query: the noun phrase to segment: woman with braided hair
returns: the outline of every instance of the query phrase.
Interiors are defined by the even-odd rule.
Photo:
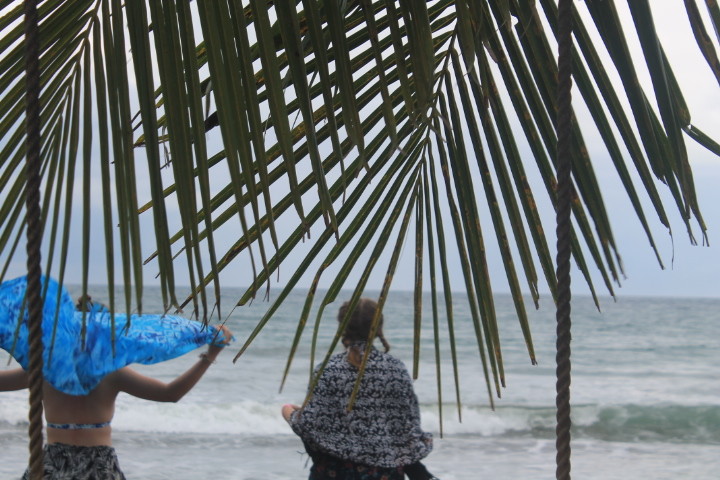
[[[309,480],[381,479],[386,480],[402,480],[406,474],[412,479],[434,479],[419,461],[432,451],[432,435],[421,430],[419,408],[410,376],[403,362],[387,353],[390,347],[383,334],[383,317],[376,302],[363,297],[348,314],[351,304],[347,302],[339,309],[338,320],[341,324],[349,315],[342,337],[345,350],[332,356],[323,370],[305,407],[287,404],[282,407],[282,415],[300,437],[313,460]],[[352,408],[348,408],[365,352],[370,349],[358,393]],[[383,353],[371,345],[375,336],[380,340],[384,348]],[[377,325],[373,337],[373,323],[377,315]]]

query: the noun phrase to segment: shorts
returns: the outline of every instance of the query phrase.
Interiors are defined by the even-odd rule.
[[[363,465],[350,461],[344,460],[326,455],[322,455],[320,459],[316,457],[310,470],[309,480],[404,480],[403,467],[389,468]]]
[[[44,480],[125,480],[125,476],[120,470],[117,457],[114,448],[109,446],[78,446],[59,443],[53,443],[44,446]],[[29,480],[29,470],[23,475],[22,480]]]

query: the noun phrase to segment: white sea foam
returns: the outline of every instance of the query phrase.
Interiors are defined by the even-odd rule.
[[[11,425],[17,425],[26,424],[28,421],[28,410],[29,400],[27,391],[20,391],[16,392],[6,392],[2,393],[2,401],[0,401],[0,423],[5,423]]]
[[[117,402],[113,428],[119,431],[161,432],[166,433],[176,432],[206,434],[219,434],[259,436],[291,433],[287,423],[281,418],[279,405],[270,405],[251,400],[235,402],[206,404],[190,403],[164,404],[124,398]]]

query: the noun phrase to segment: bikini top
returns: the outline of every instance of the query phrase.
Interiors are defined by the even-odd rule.
[[[85,424],[83,423],[78,424],[76,423],[69,423],[61,424],[48,422],[47,427],[56,429],[67,430],[74,430],[95,429],[104,428],[110,426],[111,422],[107,421],[108,422],[94,423]]]

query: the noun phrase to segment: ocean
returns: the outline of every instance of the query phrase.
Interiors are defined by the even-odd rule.
[[[628,479],[720,479],[720,299],[638,298],[601,299],[601,314],[589,297],[574,296],[572,307],[572,478],[587,480]],[[114,444],[127,479],[220,480],[307,479],[309,464],[301,444],[280,416],[281,404],[302,402],[311,365],[309,350],[314,314],[311,318],[282,391],[281,380],[304,299],[304,291],[291,295],[236,364],[231,360],[270,304],[258,298],[249,306],[237,307],[227,320],[237,340],[215,363],[194,390],[176,404],[159,404],[120,394],[113,424]],[[528,308],[538,365],[532,366],[524,345],[510,296],[498,295],[496,301],[507,385],[491,409],[467,306],[457,294],[454,306],[460,376],[461,422],[458,416],[446,328],[441,329],[442,367],[442,403],[438,399],[430,302],[425,298],[419,377],[414,383],[420,403],[423,427],[434,434],[434,450],[424,462],[441,480],[512,479],[512,480],[555,479],[555,311],[551,299],[544,298],[539,310]],[[0,393],[0,479],[18,479],[27,465],[27,391]],[[385,307],[385,333],[394,354],[412,368],[412,293],[394,292]],[[196,353],[153,366],[137,366],[138,371],[169,381],[197,360]],[[329,305],[322,317],[319,339],[321,355],[328,346],[340,301]],[[159,294],[149,288],[144,298],[146,313],[157,313],[160,309]],[[241,290],[224,289],[224,313],[230,311]],[[8,354],[0,350],[0,368],[8,368]],[[104,295],[96,288],[92,297],[101,301]]]

